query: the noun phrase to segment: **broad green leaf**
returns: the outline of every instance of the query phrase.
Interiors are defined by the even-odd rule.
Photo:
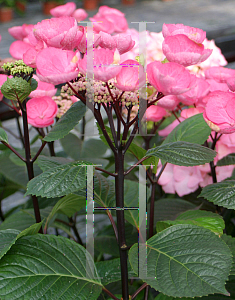
[[[37,79],[36,81],[34,78],[31,78],[30,81],[31,91],[33,91],[37,89],[38,85]]]
[[[222,166],[231,165],[235,165],[235,153],[232,153],[224,157],[217,162],[216,166]]]
[[[69,217],[70,217],[76,212],[80,210],[84,207],[86,206],[86,198],[84,197],[73,194],[70,194],[60,199],[53,208],[48,217],[46,221],[45,227],[47,227],[49,223],[54,216],[55,214],[60,213],[64,214]]]
[[[40,168],[43,172],[44,172],[52,168],[59,166],[64,165],[71,162],[72,161],[68,159],[63,157],[50,157],[42,155],[40,155],[35,162]]]
[[[55,125],[52,129],[43,140],[48,142],[58,140],[64,137],[65,136],[75,127],[85,114],[86,110],[86,106],[84,105],[82,101],[76,101],[70,108],[60,119]]]
[[[177,141],[178,142],[167,143],[147,151],[146,156],[155,156],[159,158],[164,161],[177,165],[184,166],[191,166],[202,165],[209,162],[213,160],[216,155],[216,152],[208,148],[204,147],[200,145],[187,142]]]
[[[229,209],[235,209],[235,180],[227,180],[225,181],[208,185],[207,186],[203,188],[201,194],[197,197],[203,197],[209,201],[212,202],[217,205],[225,207]]]
[[[28,229],[29,228],[30,228],[35,231],[39,227],[37,227],[39,223],[35,225],[36,219],[35,221],[34,210],[32,209],[24,209],[26,210],[21,210],[17,212],[12,214],[7,218],[0,224],[0,230],[13,229],[15,229],[23,232],[23,231]],[[49,214],[52,209],[52,207],[48,207],[40,210],[41,218],[43,220],[47,218]],[[36,227],[35,228],[30,226],[34,225]]]
[[[157,200],[155,203],[154,212],[155,210],[154,219],[154,223],[155,225],[157,221],[171,220],[175,220],[178,215],[183,212],[189,210],[195,209],[197,207],[193,204],[185,200],[177,198],[162,198],[164,199]],[[149,217],[148,215],[148,219],[149,221]]]
[[[64,165],[49,169],[38,176],[29,181],[27,187],[27,191],[25,195],[30,195],[30,194],[49,198],[67,195],[76,191],[82,188],[86,185],[86,166],[91,163],[81,161],[79,162],[74,162]]]
[[[2,141],[8,144],[8,138],[6,133],[3,129],[3,128],[0,127],[0,141]]]
[[[0,230],[0,259],[9,251],[13,244],[15,244],[16,240],[24,236],[37,234],[42,224],[42,223],[43,222],[34,224],[28,228],[27,228],[21,232],[18,230],[12,229]]]
[[[102,286],[93,261],[89,253],[80,245],[66,238],[58,236],[36,234],[38,235],[24,237],[20,238],[0,262],[0,272],[1,276],[0,285],[0,298],[7,300],[18,299],[50,300],[67,299],[65,300],[84,299],[96,300],[102,290]],[[94,276],[90,275],[91,267],[94,271]]]
[[[235,275],[235,238],[225,234],[221,237],[222,239],[228,246],[229,247],[233,257],[233,262],[232,267],[230,271],[230,275]]]
[[[169,220],[157,222],[156,228],[157,232],[159,232],[173,225],[182,224],[190,224],[204,227],[221,236],[223,234],[223,230],[225,227],[225,225],[222,217],[217,214],[208,211],[196,210],[190,210],[192,211],[187,211],[179,215],[176,219],[177,220]]]
[[[182,141],[199,144],[203,144],[208,138],[211,132],[210,128],[205,121],[202,114],[197,114],[187,119],[182,122],[176,127],[173,130],[166,138],[163,143],[164,144],[178,141]]]
[[[121,275],[120,258],[116,258],[114,259],[109,260],[105,261],[102,261],[95,263],[97,270],[98,273],[101,278],[101,281],[104,286],[112,282],[115,282],[121,280]],[[129,277],[135,277],[135,273],[131,270],[131,267],[128,260],[128,269]]]
[[[169,296],[180,297],[186,297],[205,296],[214,293],[228,294],[224,286],[229,274],[232,262],[231,253],[228,247],[219,237],[209,230],[202,227],[191,225],[174,225],[155,235],[147,241],[147,274],[142,280],[157,290]],[[129,250],[129,259],[132,267],[137,275],[138,273],[138,244],[136,244]],[[140,262],[139,269],[143,270],[144,266]],[[144,256],[146,254],[141,252],[140,255]]]
[[[27,81],[20,77],[14,77],[12,78],[7,78],[7,82],[6,80],[1,87],[1,91],[4,96],[8,99],[22,102],[28,97],[32,90],[31,86],[30,85]]]

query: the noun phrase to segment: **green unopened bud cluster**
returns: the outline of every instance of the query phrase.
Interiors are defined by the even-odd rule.
[[[26,65],[23,61],[24,60],[17,60],[19,61],[11,62],[4,63],[2,67],[5,71],[9,71],[10,75],[14,76],[15,75],[20,74],[18,75],[23,74],[28,75],[33,73],[34,71],[34,69]]]

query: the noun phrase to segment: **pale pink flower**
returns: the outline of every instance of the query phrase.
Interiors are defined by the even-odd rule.
[[[37,70],[37,75],[40,80],[46,82],[51,83],[55,85],[69,81],[77,77],[78,73],[77,64],[79,59],[73,51],[64,50],[50,47],[44,49],[38,53],[36,60]]]
[[[177,119],[173,121],[170,125],[167,126],[163,129],[158,131],[159,136],[161,136],[165,137],[169,135],[174,128],[180,124],[180,122],[184,121],[184,118],[180,117],[179,118],[179,122]]]
[[[217,166],[215,170],[216,170],[217,183],[218,182],[220,182],[227,178],[232,176],[233,171],[234,167],[233,165],[228,165],[230,166]],[[199,170],[200,169],[203,179],[203,181],[199,183],[201,187],[204,187],[208,185],[213,183],[212,176],[211,178],[210,172],[210,168],[209,164],[204,165],[206,166],[198,166]]]
[[[111,50],[116,49],[117,45],[116,41],[115,41],[114,37],[107,33],[102,31],[100,31],[98,35],[99,35],[99,39],[98,37],[99,42],[99,46],[103,48],[106,48]]]
[[[57,105],[55,102],[52,98],[47,96],[36,98],[29,99],[26,105],[27,111],[28,123],[35,127],[40,128],[46,127],[53,124],[54,123],[54,119],[57,113],[58,107],[57,109]]]
[[[166,57],[168,61],[178,63],[186,67],[192,65],[200,63],[204,61],[211,55],[212,51],[211,49],[204,49],[204,47],[202,44],[198,44],[191,40],[185,35],[181,34],[177,35],[171,36],[166,37],[163,43],[162,48],[163,52]]]
[[[178,95],[187,91],[191,88],[191,75],[188,70],[185,69],[182,65],[172,62],[163,64],[159,62],[153,62],[147,65],[147,74],[149,82],[156,88],[158,92],[162,92],[165,95]]]
[[[218,90],[226,92],[230,91],[229,90],[228,85],[225,83],[219,82],[213,79],[207,79],[206,81],[208,82],[210,86],[209,87],[210,92],[212,92]]]
[[[146,120],[149,121],[156,122],[160,121],[163,117],[167,115],[167,113],[165,109],[157,105],[151,105],[151,106],[147,108],[146,113]]]
[[[40,81],[36,75],[33,75],[33,77],[38,83],[37,89],[31,92],[29,96],[30,98],[39,97],[47,96],[52,97],[56,94],[57,90],[53,84],[45,82]]]
[[[235,77],[230,77],[232,78],[228,78],[226,82],[227,84],[227,85],[231,91],[235,92]]]
[[[232,77],[235,77],[235,70],[223,67],[211,67],[205,71],[205,77],[208,79],[213,79],[217,81],[217,82],[226,83],[227,80]]]
[[[217,158],[220,159],[227,155],[231,153],[235,153],[235,133],[230,133],[232,134],[223,134],[217,142],[216,144]]]
[[[55,17],[71,16],[75,10],[76,8],[76,4],[73,2],[69,2],[63,5],[60,5],[50,10],[50,14]]]
[[[116,43],[116,47],[120,54],[121,55],[129,51],[134,47],[135,43],[135,41],[133,41],[131,35],[127,34],[118,34],[113,37]]]
[[[117,73],[115,86],[119,89],[123,91],[133,91],[137,89],[142,87],[146,82],[146,78],[143,67],[137,61],[133,60],[128,60],[119,65],[123,67],[122,68],[121,70],[118,74]],[[139,81],[139,76],[141,76],[140,80],[140,84]]]
[[[228,92],[216,91],[208,94],[205,98],[206,106],[205,111],[203,115],[205,120],[212,130],[222,133],[231,133],[235,132],[235,94]]]
[[[112,50],[100,48],[101,49],[94,49],[94,66],[93,70],[87,70],[87,55],[84,55],[84,57],[79,63],[79,68],[81,73],[90,75],[89,76],[91,79],[94,73],[94,79],[96,80],[107,81],[114,77],[121,71],[122,67],[119,65],[115,65],[113,64],[114,60],[114,53]]]
[[[26,43],[23,41],[17,40],[19,41],[15,41],[10,45],[9,52],[13,58],[19,60],[23,59],[23,56],[26,51],[30,50],[34,50],[34,47],[30,44]]]
[[[8,29],[9,34],[14,38],[17,40],[22,40],[26,37],[27,37],[29,33],[33,30],[34,26],[33,24],[24,24],[21,26],[14,26]]]
[[[178,96],[172,95],[167,95],[169,96],[164,96],[164,97],[157,101],[157,105],[168,110],[174,110],[179,103],[180,102],[178,98],[176,97]]]
[[[193,116],[197,114],[203,113],[204,112],[204,108],[200,107],[194,108],[196,107],[190,107],[192,108],[187,108],[182,110],[181,115],[182,118],[186,119]]]
[[[87,12],[83,9],[79,8],[81,9],[77,9],[73,12],[72,17],[74,17],[77,21],[78,22],[85,20],[88,16]]]
[[[48,47],[52,47],[61,48],[67,50],[72,50],[77,47],[81,40],[83,35],[82,31],[78,30],[77,23],[76,19],[72,17],[61,17],[59,18],[55,18],[43,20],[35,25],[34,30],[34,34],[37,39],[45,42]]]
[[[205,79],[196,77],[195,75],[190,75],[192,76],[192,80],[194,83],[192,88],[188,91],[177,96],[180,101],[181,102],[186,105],[191,105],[198,102],[199,101],[205,97],[209,92],[209,87],[210,87],[209,83],[207,83]]]
[[[201,29],[183,25],[184,24],[165,24],[164,22],[162,29],[162,33],[165,39],[168,36],[172,36],[182,34],[186,35],[187,37],[196,43],[200,44],[205,40],[206,36],[206,32]]]

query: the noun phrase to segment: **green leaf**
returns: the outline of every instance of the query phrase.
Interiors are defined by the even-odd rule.
[[[80,210],[86,206],[86,198],[84,197],[73,194],[70,194],[60,199],[53,208],[48,217],[46,221],[45,227],[47,227],[48,224],[55,214],[60,213],[64,214],[69,217],[70,217],[76,212]]]
[[[93,261],[89,253],[83,247],[68,239],[63,237],[50,235],[44,235],[38,234],[38,235],[23,237],[16,242],[0,262],[0,271],[1,275],[0,286],[0,298],[7,300],[12,299],[56,300],[61,299],[71,300],[78,299],[88,299],[93,300],[97,299],[102,289],[102,286]],[[90,268],[94,268],[94,277],[87,275],[86,267],[87,263]]]
[[[8,138],[6,133],[3,129],[3,128],[0,127],[0,141],[2,141],[8,144]]]
[[[76,191],[82,188],[86,185],[86,166],[91,164],[87,162],[81,161],[79,162],[74,162],[64,165],[49,169],[38,176],[29,181],[27,187],[27,191],[25,195],[33,195],[40,196],[48,198],[67,195]]]
[[[24,236],[37,234],[42,224],[42,223],[43,222],[34,224],[28,228],[27,228],[21,232],[18,230],[12,229],[0,230],[0,259],[6,254],[15,243],[18,239]]]
[[[65,136],[75,127],[85,114],[86,110],[86,106],[84,105],[82,101],[76,101],[70,108],[60,119],[55,125],[52,129],[43,140],[48,142],[58,140],[64,137]]]
[[[147,151],[146,156],[155,156],[165,161],[176,165],[185,166],[191,166],[202,165],[209,162],[213,160],[216,155],[216,152],[210,149],[197,144],[190,143],[186,142],[179,141],[177,142],[167,143]]]
[[[147,272],[146,277],[141,279],[157,290],[169,296],[180,297],[186,297],[205,296],[214,293],[228,294],[224,286],[229,274],[232,262],[231,253],[228,247],[219,237],[209,230],[204,228],[192,225],[174,225],[157,234],[147,241]],[[132,267],[137,275],[138,273],[138,244],[136,244],[129,250],[129,259]],[[139,269],[143,269],[144,265],[140,264]]]
[[[235,238],[225,234],[221,237],[222,239],[228,246],[229,247],[233,257],[233,261],[231,270],[230,271],[230,275],[235,275]]]
[[[201,194],[197,197],[203,197],[209,201],[212,202],[217,205],[225,207],[229,209],[235,209],[235,180],[228,180],[208,185],[207,186],[203,188]]]
[[[37,89],[38,85],[37,79],[36,81],[34,78],[31,78],[30,81],[31,91],[33,91]]]
[[[101,281],[103,285],[104,286],[110,283],[115,282],[121,280],[121,273],[120,258],[116,258],[110,260],[97,262],[95,263],[97,270],[98,273],[101,278]],[[129,277],[135,277],[135,273],[131,270],[131,267],[129,261],[128,262],[128,271]]]
[[[216,166],[220,166],[233,165],[235,164],[235,153],[232,153],[224,157],[217,162]]]
[[[42,155],[40,155],[35,162],[40,168],[40,169],[44,172],[52,168],[63,165],[70,163],[71,163],[71,160],[68,159],[63,157],[50,157]]]
[[[165,221],[161,221],[157,223],[156,228],[157,232],[159,232],[173,225],[182,224],[190,224],[194,225],[201,226],[210,230],[216,234],[221,235],[223,234],[223,230],[225,227],[225,225],[222,217],[217,214],[213,213],[209,211],[195,210],[189,210],[179,215],[174,221],[170,220]]]
[[[164,144],[165,144],[178,141],[182,141],[199,144],[203,144],[208,138],[211,132],[210,128],[205,121],[203,117],[203,114],[197,114],[187,119],[182,122],[176,127],[173,130],[166,138],[163,143]]]
[[[7,78],[7,82],[6,80],[1,87],[1,91],[4,96],[8,99],[22,102],[28,97],[32,90],[30,85],[27,81],[20,77],[15,77],[11,78]]]

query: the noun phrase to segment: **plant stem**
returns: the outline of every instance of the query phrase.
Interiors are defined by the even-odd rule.
[[[27,116],[26,105],[26,101],[25,101],[22,103],[21,104],[19,100],[19,104],[22,112],[23,121],[24,133],[25,155],[26,164],[28,175],[29,180],[33,179],[34,177],[33,163],[31,160],[30,144],[29,137],[28,123]],[[34,211],[36,222],[39,223],[41,222],[40,209],[39,210],[38,200],[36,196],[34,195],[32,195]],[[42,233],[43,233],[42,228],[40,228],[39,232]]]
[[[72,217],[70,218],[69,219],[72,225],[71,228],[72,228],[75,235],[77,239],[77,242],[81,245],[83,246],[83,243],[80,236],[78,231],[76,227],[76,223],[73,221]]]
[[[125,230],[124,207],[124,156],[121,145],[120,145],[115,155],[115,173],[117,173],[117,177],[115,177],[116,206],[117,223],[118,233],[118,238],[120,258],[121,271],[122,285],[122,294],[123,300],[129,300],[128,283],[128,276],[127,255],[127,251],[123,251],[127,248],[125,236]]]
[[[20,137],[23,147],[24,147],[24,140],[21,128],[19,120],[19,118],[16,118],[18,131],[19,131]]]
[[[149,284],[145,283],[139,288],[138,288],[136,292],[131,296],[131,300],[133,300],[143,289],[147,287],[147,285]]]
[[[120,300],[108,290],[104,287],[101,289],[108,294],[111,298],[115,300]]]

